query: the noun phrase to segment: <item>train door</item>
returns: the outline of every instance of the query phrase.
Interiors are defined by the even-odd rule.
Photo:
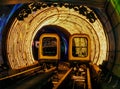
[[[40,40],[39,48],[39,55],[38,53],[39,57],[37,57],[41,60],[43,60],[50,61],[48,60],[53,61],[61,59],[60,58],[60,39],[58,35],[56,34],[48,33],[44,33],[46,34],[42,34],[40,37],[40,38],[39,42]]]

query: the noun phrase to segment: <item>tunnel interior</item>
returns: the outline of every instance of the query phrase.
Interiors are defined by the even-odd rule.
[[[22,4],[8,5],[4,6],[0,6],[3,9],[0,9],[0,30],[2,35],[0,35],[1,46],[0,47],[0,60],[1,80],[4,79],[4,76],[15,75],[20,73],[23,71],[28,70],[34,67],[39,65],[38,52],[39,44],[40,46],[39,40],[41,35],[45,33],[53,33],[57,34],[60,38],[60,59],[61,63],[58,67],[62,65],[62,67],[58,70],[64,70],[64,67],[68,69],[69,69],[69,64],[65,63],[69,60],[68,58],[69,50],[68,46],[69,46],[69,37],[75,34],[86,34],[90,37],[91,43],[90,62],[89,66],[82,66],[83,69],[88,67],[90,68],[91,78],[93,89],[98,89],[98,85],[100,89],[118,89],[120,88],[119,84],[120,84],[120,71],[119,51],[120,47],[119,46],[120,20],[119,1],[117,0],[110,0],[97,1],[93,4],[92,1],[87,1],[83,2],[81,1],[72,3],[71,0],[70,1],[70,2],[56,2],[52,2],[52,3],[48,1],[44,2],[34,2]],[[72,65],[73,69],[72,75],[77,70],[73,67],[78,68],[82,64],[74,62],[76,63]],[[6,83],[10,83],[12,80],[11,76],[7,81],[9,81]],[[19,82],[19,77],[24,78],[21,75],[17,78]],[[4,34],[4,31],[7,31],[7,34]],[[55,75],[57,75],[58,71],[56,72],[55,70]],[[14,79],[13,79],[13,81],[18,81]],[[7,8],[8,12],[5,11]],[[4,84],[3,80],[1,83]],[[26,75],[29,74],[30,73],[26,73]],[[49,76],[50,77],[48,73],[47,77]],[[43,62],[43,66],[45,66],[44,64]],[[41,70],[45,70],[44,68]],[[78,69],[77,72],[75,73],[78,73]],[[87,70],[86,68],[85,71]]]
[[[32,45],[33,55],[35,60],[39,60],[38,57],[38,51],[39,45],[39,41],[41,34],[48,33],[53,33],[58,34],[60,38],[60,42],[61,46],[60,45],[61,49],[60,53],[61,51],[60,55],[61,53],[61,55],[59,60],[62,61],[68,61],[68,46],[70,33],[68,32],[64,29],[58,26],[50,25],[46,26],[45,26],[40,29],[36,34],[33,40],[33,44],[35,45]]]
[[[108,55],[107,52],[109,49],[109,45],[107,37],[108,37],[106,33],[105,28],[103,28],[102,24],[97,16],[94,11],[86,6],[80,6],[80,12],[79,12],[77,7],[76,6],[71,8],[69,8],[65,6],[60,7],[60,6],[55,7],[54,5],[50,7],[48,6],[43,7],[45,6],[43,5],[47,3],[43,3],[41,9],[32,10],[32,9],[34,8],[30,6],[35,4],[31,3],[27,5],[26,4],[22,6],[19,10],[21,11],[16,13],[18,14],[13,16],[14,20],[12,23],[11,22],[7,22],[11,24],[10,29],[9,27],[8,29],[7,27],[8,33],[3,36],[6,36],[6,49],[5,47],[6,52],[5,55],[7,56],[10,66],[14,69],[18,69],[24,67],[25,67],[36,64],[38,59],[37,56],[37,50],[38,50],[36,46],[39,44],[38,40],[40,35],[43,33],[57,33],[59,36],[61,40],[61,60],[69,60],[67,59],[68,51],[68,40],[71,34],[85,34],[89,35],[91,42],[91,56],[90,60],[94,63],[98,65],[103,64],[101,63],[105,60],[109,60],[107,59]],[[18,19],[18,15],[22,16],[21,13],[25,11],[25,7],[28,12],[28,7],[31,11],[31,13],[30,13],[24,17],[19,17]],[[84,13],[88,13],[90,15],[85,15]],[[81,9],[86,10],[82,12],[81,11],[82,11]],[[14,36],[17,37],[13,40]],[[16,44],[18,45],[13,45]],[[24,42],[24,46],[23,44]]]

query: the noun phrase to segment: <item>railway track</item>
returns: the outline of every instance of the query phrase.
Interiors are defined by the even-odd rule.
[[[4,82],[6,86],[2,87],[0,85],[0,89],[49,89],[47,88],[52,89],[92,89],[90,76],[90,72],[89,68],[84,65],[79,65],[79,67],[77,66],[71,67],[66,69],[62,68],[52,67],[48,69],[41,69],[41,66],[36,67],[19,73],[12,75],[7,76],[0,79],[1,85]],[[7,84],[7,83],[11,82],[12,82],[11,84]],[[22,76],[21,77],[17,78],[18,76]],[[22,75],[25,75],[23,78]],[[30,73],[27,75],[25,74]],[[8,81],[9,79],[9,82]]]

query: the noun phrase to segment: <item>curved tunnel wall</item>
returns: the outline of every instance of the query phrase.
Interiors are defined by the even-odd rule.
[[[114,43],[114,39],[111,39],[110,43],[111,45],[110,52],[108,52],[112,55],[111,56],[108,62],[107,68],[108,68],[110,72],[119,77],[120,77],[120,4],[119,0],[111,0],[107,3],[106,8],[106,12],[108,15],[108,17],[111,23],[112,27],[109,32],[107,32],[108,35],[112,33],[114,33],[115,42],[115,46],[114,47],[113,41]],[[115,56],[113,56],[114,54],[115,52]],[[113,48],[115,47],[115,49]]]
[[[73,9],[65,8],[64,6],[62,7],[49,7],[43,8],[34,12],[31,13],[33,14],[29,14],[27,18],[23,18],[25,19],[21,21],[19,21],[16,17],[9,29],[9,31],[7,39],[7,53],[8,59],[10,64],[13,69],[17,69],[25,67],[36,64],[37,62],[34,58],[32,52],[32,42],[36,34],[43,26],[50,25],[54,25],[59,26],[67,30],[71,35],[77,33],[83,33],[88,34],[91,40],[91,58],[90,60],[97,64],[102,64],[102,60],[106,60],[107,56],[108,44],[107,43],[107,35],[105,35],[105,32],[101,23],[98,18],[94,23],[92,23],[84,16],[78,13],[80,12],[76,11],[72,8]],[[88,8],[87,9],[88,11],[92,11]],[[95,17],[97,18],[96,14]]]

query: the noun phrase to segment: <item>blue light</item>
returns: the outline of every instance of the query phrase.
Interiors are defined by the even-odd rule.
[[[21,7],[23,5],[21,4],[15,4],[17,5],[12,5],[8,7],[14,7],[12,9],[10,8],[7,9],[9,10],[1,14],[3,15],[0,17],[0,41],[2,38],[2,32],[10,19],[17,9]],[[3,8],[7,7],[8,6],[3,6]]]

